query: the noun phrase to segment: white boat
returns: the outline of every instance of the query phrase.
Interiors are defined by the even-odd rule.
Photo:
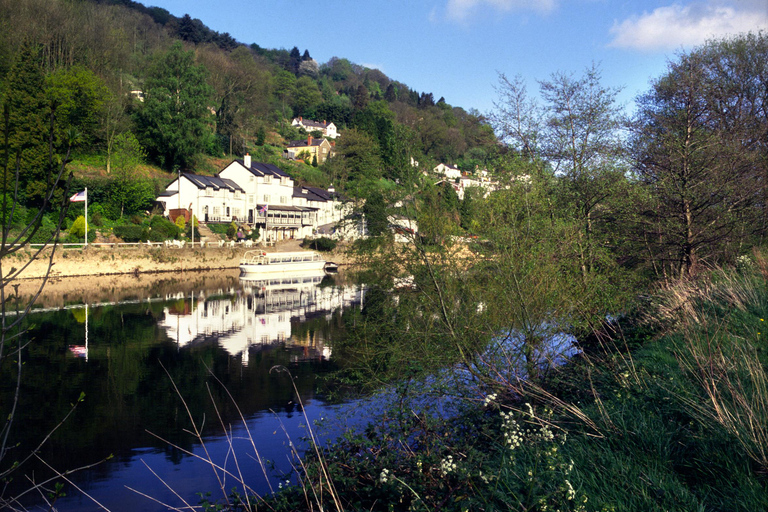
[[[269,252],[259,250],[245,252],[239,266],[242,274],[278,275],[300,271],[312,271],[317,270],[321,271],[324,269],[326,262],[318,253],[309,251],[293,252]]]

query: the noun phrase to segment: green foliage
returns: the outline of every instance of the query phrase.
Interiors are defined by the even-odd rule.
[[[365,219],[368,235],[372,237],[378,237],[389,234],[389,224],[385,200],[383,196],[379,191],[374,191],[367,199],[361,212],[365,215]]]
[[[226,236],[231,239],[235,239],[234,238],[238,230],[238,226],[234,221],[227,226],[226,231]]]
[[[154,242],[160,242],[165,240],[178,238],[179,232],[179,228],[174,223],[160,215],[155,215],[151,217],[147,234],[147,240]]]
[[[119,225],[113,227],[113,234],[124,241],[129,243],[133,243],[141,241],[146,238],[148,232],[144,226],[138,225]]]
[[[69,229],[69,236],[75,238],[84,239],[86,226],[85,225],[85,216],[79,216],[72,224]]]
[[[50,105],[45,99],[44,79],[40,66],[40,49],[32,44],[24,44],[21,49],[3,85],[2,105],[4,118],[7,125],[8,144],[3,140],[0,156],[0,161],[14,163],[18,156],[20,172],[19,185],[22,196],[22,204],[29,203],[33,205],[41,205],[45,192],[45,177],[48,170],[46,158],[47,146],[47,131],[46,127],[51,110]],[[7,179],[12,180],[12,174]]]
[[[58,137],[64,139],[68,131],[75,130],[79,135],[78,141],[85,145],[92,145],[95,141],[102,108],[109,94],[107,87],[101,79],[90,70],[82,66],[78,65],[70,68],[64,68],[49,74],[46,78],[46,94],[51,105],[55,106],[58,122]]]
[[[185,218],[182,216],[178,216],[176,219],[175,224],[181,233],[185,230],[186,224]]]
[[[146,81],[145,100],[136,113],[136,125],[139,138],[150,157],[167,170],[186,169],[191,167],[197,154],[206,148],[205,139],[211,135],[206,122],[209,116],[208,103],[212,91],[205,81],[206,73],[205,68],[194,64],[194,54],[184,50],[180,43],[176,43],[164,54],[159,56]]]
[[[137,176],[137,167],[144,162],[146,154],[133,133],[127,132],[119,135],[115,138],[111,169],[113,178],[108,190],[109,203],[115,217],[122,218],[124,214],[131,214],[149,209],[155,198],[153,184]]]
[[[337,247],[338,241],[330,238],[324,237],[318,237],[320,238],[309,239],[305,239],[301,246],[312,250],[321,251],[327,252],[332,251]]]

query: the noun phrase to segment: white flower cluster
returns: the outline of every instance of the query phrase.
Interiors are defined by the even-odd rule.
[[[566,488],[566,499],[570,501],[574,500],[576,496],[576,492],[573,487],[571,483],[567,479],[564,481]]]
[[[523,437],[519,424],[515,420],[512,413],[502,411],[500,414],[503,421],[501,429],[502,428],[505,444],[512,450],[520,446],[521,446]]]
[[[381,471],[379,478],[379,482],[383,484],[389,482],[392,477],[390,477],[390,471],[386,468]]]
[[[494,403],[497,398],[497,394],[493,393],[486,396],[483,403],[484,407],[488,407],[490,405]]]
[[[451,472],[457,470],[457,465],[453,461],[452,455],[448,455],[447,457],[441,460],[440,466],[440,470],[443,477],[447,476]]]

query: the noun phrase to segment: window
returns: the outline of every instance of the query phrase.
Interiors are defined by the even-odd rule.
[[[253,204],[254,202],[254,195],[250,194],[252,195],[248,195],[248,202],[249,204]]]
[[[213,209],[213,215],[215,216],[219,216],[220,214],[220,208],[216,206],[214,206]]]
[[[268,194],[264,194],[263,199],[264,197],[263,201],[266,203],[269,203],[270,201],[270,195]]]
[[[282,204],[286,204],[287,202],[287,196],[280,196],[280,203]]]

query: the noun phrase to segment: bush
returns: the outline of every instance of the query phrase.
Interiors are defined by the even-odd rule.
[[[74,221],[69,229],[69,233],[70,237],[84,239],[85,233],[85,217],[81,215]]]
[[[231,239],[233,239],[235,236],[237,232],[238,228],[237,224],[233,221],[227,228],[226,233],[227,237]]]
[[[150,221],[150,228],[147,234],[147,239],[154,242],[158,242],[178,237],[179,233],[179,229],[173,222],[161,216],[153,216]]]
[[[321,237],[319,238],[308,240],[306,238],[302,246],[313,250],[322,251],[333,251],[336,247],[338,243],[337,240],[325,237]]]
[[[122,226],[114,226],[113,231],[114,235],[126,242],[138,242],[145,238],[146,238],[146,232],[144,227],[136,225],[124,225]]]
[[[180,232],[184,232],[186,226],[186,222],[184,217],[179,215],[176,219],[175,224],[177,228],[178,228]]]

